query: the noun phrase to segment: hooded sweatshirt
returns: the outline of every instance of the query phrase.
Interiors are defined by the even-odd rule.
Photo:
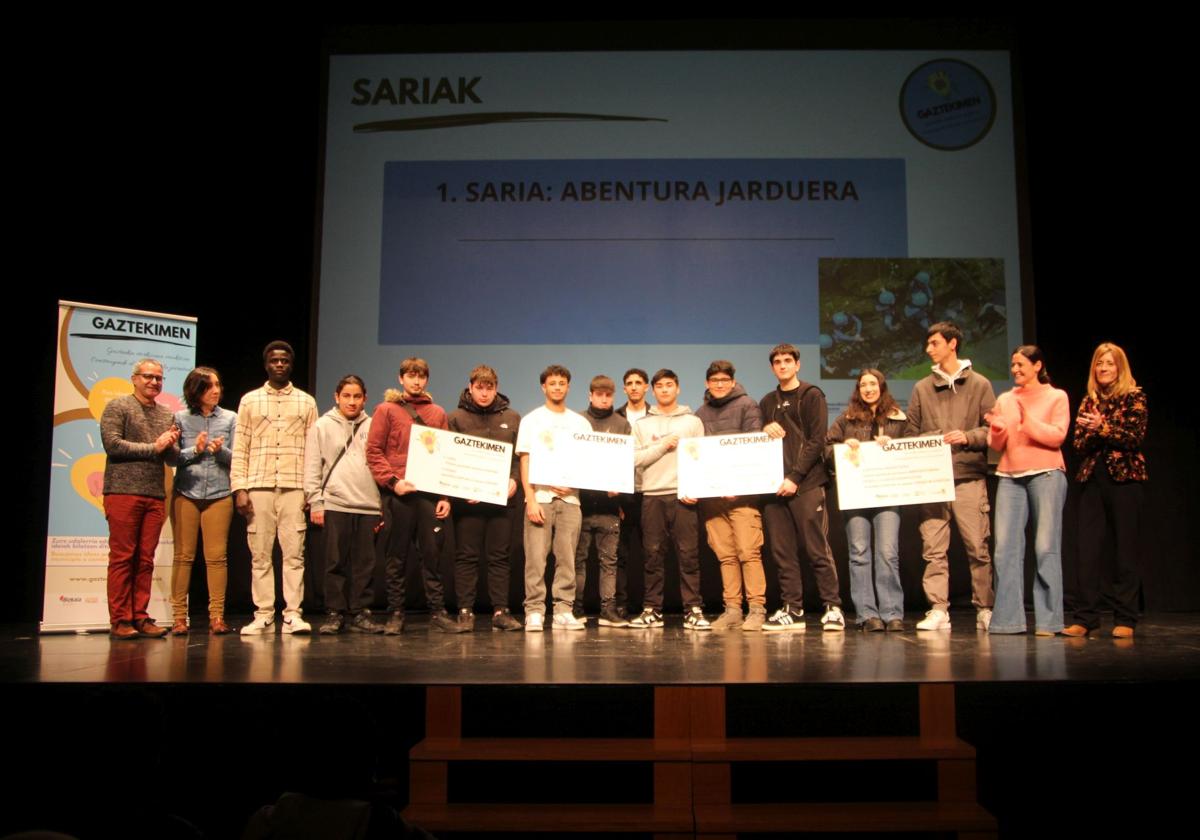
[[[994,406],[995,398],[991,383],[983,376],[973,371],[969,360],[961,359],[958,371],[951,376],[935,365],[932,374],[914,384],[907,408],[906,437],[962,430],[966,436],[967,444],[953,446],[953,470],[955,480],[971,480],[985,478],[987,468],[986,452],[988,428],[984,417]]]
[[[600,410],[590,405],[583,414],[592,426],[593,431],[610,434],[631,435],[631,428],[627,419],[612,409]],[[619,515],[621,496],[610,497],[606,491],[580,489],[580,497],[583,515]]]
[[[469,388],[464,388],[458,404],[458,408],[448,416],[448,428],[452,431],[506,443],[513,444],[513,456],[510,476],[520,485],[519,458],[516,453],[515,446],[519,428],[520,415],[510,408],[510,400],[498,391],[492,403],[486,407],[479,406],[472,397]]]
[[[428,427],[448,429],[446,415],[443,409],[432,402],[431,396],[426,392],[416,397],[407,397],[404,391],[390,388],[385,394],[385,401],[378,406],[374,413],[367,443],[367,462],[376,483],[382,487],[390,487],[391,480],[405,478],[407,455],[413,420],[404,405],[409,404]]]
[[[635,489],[647,495],[674,495],[678,489],[677,466],[677,450],[668,450],[661,439],[674,432],[681,439],[692,437],[701,437],[705,434],[703,422],[690,412],[689,407],[677,404],[669,414],[665,414],[657,405],[651,406],[646,416],[637,421],[633,428],[635,440]]]
[[[706,389],[703,398],[704,403],[695,413],[702,421],[706,435],[710,436],[758,432],[762,430],[763,425],[760,407],[746,393],[740,384],[735,386],[728,395],[719,399],[713,398],[710,391]]]
[[[824,394],[817,386],[798,379],[799,385],[796,389],[785,391],[778,387],[764,396],[759,405],[764,425],[777,421],[787,433],[783,439],[784,476],[797,485],[798,491],[804,491],[827,484],[828,476],[823,461],[828,410]]]
[[[366,463],[366,445],[371,425],[371,418],[362,413],[351,422],[335,407],[322,416],[307,432],[304,467],[304,487],[306,498],[312,510],[324,510],[356,514],[378,515],[380,511],[379,490]]]

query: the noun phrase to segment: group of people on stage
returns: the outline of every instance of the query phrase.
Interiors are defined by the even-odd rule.
[[[177,465],[169,502],[175,536],[171,633],[188,633],[188,588],[200,533],[208,581],[210,633],[225,634],[226,546],[234,509],[246,519],[256,613],[241,635],[275,632],[274,545],[281,545],[284,607],[279,626],[284,633],[312,632],[302,613],[305,536],[309,523],[323,529],[325,614],[319,632],[403,633],[406,566],[415,547],[432,629],[449,633],[472,632],[480,561],[485,562],[492,627],[502,631],[582,630],[586,559],[594,542],[599,560],[600,626],[662,628],[664,567],[669,546],[677,559],[685,630],[791,631],[804,629],[802,557],[817,580],[824,631],[845,630],[837,570],[828,539],[827,489],[832,447],[936,433],[952,446],[955,499],[919,507],[928,609],[917,630],[949,629],[949,527],[953,518],[969,561],[977,628],[994,633],[1025,633],[1024,566],[1026,525],[1032,513],[1035,534],[1034,627],[1038,635],[1086,636],[1100,629],[1102,547],[1111,531],[1117,559],[1112,595],[1115,637],[1132,637],[1137,618],[1137,556],[1147,410],[1121,347],[1101,343],[1092,359],[1086,395],[1075,418],[1074,447],[1082,454],[1078,601],[1071,625],[1064,620],[1061,539],[1067,482],[1061,449],[1071,425],[1066,393],[1051,386],[1041,349],[1029,344],[1012,352],[1013,389],[999,396],[962,355],[963,333],[950,321],[929,326],[925,348],[933,366],[901,410],[878,369],[862,370],[847,408],[828,429],[825,395],[800,377],[801,355],[792,344],[778,344],[768,356],[779,385],[756,403],[738,383],[733,363],[717,359],[707,367],[703,404],[695,412],[679,402],[680,382],[674,371],[631,368],[622,377],[627,403],[614,410],[615,382],[602,374],[589,381],[589,406],[582,415],[565,407],[572,373],[558,364],[541,371],[544,404],[522,417],[509,406],[494,368],[478,365],[449,415],[428,393],[429,367],[421,358],[404,359],[398,383],[368,417],[366,384],[352,373],[336,383],[333,408],[319,417],[315,400],[290,382],[295,353],[285,341],[270,342],[262,354],[268,382],[243,396],[236,414],[219,406],[223,390],[216,370],[198,366],[184,380],[185,409],[173,414],[155,401],[162,388],[162,365],[148,358],[134,365],[132,395],[111,400],[102,415],[105,511],[110,530],[108,589],[112,639],[163,637],[169,632],[148,614],[155,547],[167,512],[166,464]],[[415,425],[445,429],[514,445],[507,506],[422,493],[406,477],[407,453]],[[775,495],[692,499],[678,497],[677,448],[684,438],[752,432],[782,440],[784,477]],[[899,569],[899,508],[845,510],[854,619],[863,631],[903,631],[904,604]],[[636,478],[633,495],[533,484],[530,479],[531,443],[557,431],[633,435]],[[510,519],[520,489],[524,490],[524,620],[508,605]],[[724,610],[709,620],[700,592],[700,527],[719,563]],[[639,538],[644,554],[644,596],[640,611],[626,612],[625,546]],[[454,528],[456,615],[450,614],[439,564],[440,531]],[[371,614],[377,533],[386,543],[387,616]],[[988,448],[999,453],[994,564],[987,545],[991,530],[986,479]],[[783,602],[769,615],[763,558],[765,527]],[[552,552],[555,566],[548,600],[545,568]]]

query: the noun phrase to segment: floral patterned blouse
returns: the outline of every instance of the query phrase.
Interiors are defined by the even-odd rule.
[[[1146,433],[1148,419],[1147,400],[1144,392],[1138,389],[1119,397],[1097,400],[1085,395],[1080,407],[1079,412],[1098,413],[1101,417],[1101,424],[1095,429],[1086,429],[1076,423],[1074,435],[1074,449],[1085,457],[1076,476],[1081,483],[1089,480],[1100,457],[1104,457],[1110,475],[1115,482],[1145,481],[1147,477],[1145,457],[1140,449]]]

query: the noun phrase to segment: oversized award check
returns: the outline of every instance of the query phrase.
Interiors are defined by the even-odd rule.
[[[873,442],[860,443],[855,454],[846,444],[834,444],[834,451],[839,505],[842,510],[952,501],[955,496],[951,450],[951,446],[943,442],[941,434],[923,437],[897,439],[883,445]]]
[[[682,439],[678,446],[678,497],[683,498],[698,498],[776,493],[783,481],[782,440],[773,440],[763,433],[751,433],[688,438]]]
[[[530,481],[534,484],[573,488],[632,493],[634,488],[634,448],[632,436],[596,432],[588,433],[559,430],[546,430],[536,438],[531,446],[529,467]]]
[[[513,445],[460,433],[414,425],[410,437],[405,479],[422,491],[502,505],[507,504]]]

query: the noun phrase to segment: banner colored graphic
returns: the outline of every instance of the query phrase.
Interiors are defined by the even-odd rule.
[[[196,322],[194,318],[60,301],[50,487],[42,632],[108,628],[107,596],[108,531],[103,508],[103,478],[106,461],[98,421],[109,400],[132,393],[132,365],[144,358],[154,358],[163,365],[164,383],[158,402],[174,412],[182,408],[182,382],[195,364]],[[166,618],[173,540],[169,523],[164,526],[156,556],[150,613]]]

